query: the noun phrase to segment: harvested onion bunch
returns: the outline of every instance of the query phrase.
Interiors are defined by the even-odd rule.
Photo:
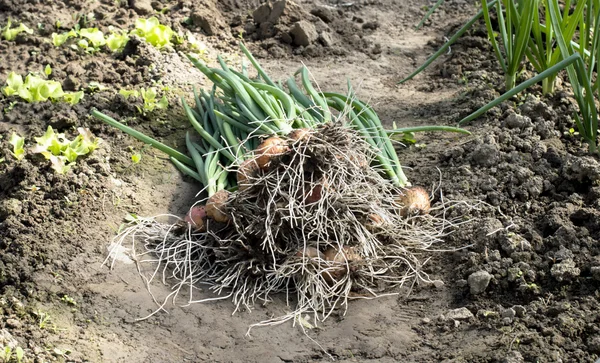
[[[215,85],[210,93],[194,91],[193,108],[182,98],[185,112],[197,135],[186,134],[187,156],[94,110],[94,116],[167,153],[178,168],[201,183],[206,193],[205,203],[192,208],[185,219],[191,228],[171,228],[157,222],[146,222],[123,232],[128,234],[144,228],[148,248],[152,250],[179,281],[176,291],[193,282],[206,283],[218,294],[228,290],[237,308],[250,308],[257,300],[268,301],[277,292],[295,292],[297,310],[284,318],[291,319],[298,312],[312,311],[324,320],[339,303],[345,303],[353,293],[376,297],[383,289],[427,278],[420,268],[422,261],[417,256],[440,239],[448,223],[435,224],[420,189],[406,189],[408,183],[390,139],[393,133],[412,131],[408,129],[385,131],[374,110],[350,95],[317,92],[310,82],[308,71],[304,66],[298,71],[303,91],[293,78],[287,79],[287,90],[269,78],[243,45],[242,49],[258,73],[259,78],[250,78],[245,68],[240,72],[231,69],[219,58],[221,69],[211,68],[193,57],[189,58]],[[415,214],[424,220],[422,224],[414,223]]]

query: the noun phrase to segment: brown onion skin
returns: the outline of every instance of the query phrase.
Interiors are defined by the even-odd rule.
[[[371,232],[380,228],[384,225],[385,222],[382,216],[376,213],[369,213],[371,214],[367,215],[367,220],[365,226],[367,230],[371,231]]]
[[[401,216],[406,216],[410,214],[428,214],[431,207],[429,194],[427,192],[424,188],[419,186],[417,186],[406,189],[400,197],[398,197],[396,201],[403,206],[404,206],[401,211]]]
[[[255,159],[249,159],[242,162],[239,166],[236,175],[238,190],[242,191],[250,187],[251,185],[249,182],[250,179],[254,178],[258,175],[259,169],[258,165]]]
[[[341,279],[349,272],[346,263],[350,264],[351,262],[363,260],[361,255],[357,252],[355,247],[345,246],[340,250],[336,247],[331,247],[324,251],[323,256],[325,260],[331,263],[327,266],[328,270],[322,272],[322,276],[328,284],[334,284]],[[351,272],[353,269],[350,265]]]
[[[299,250],[295,255],[296,257],[300,257],[300,258],[304,257],[313,258],[322,258],[322,254],[321,253],[317,248],[308,246],[305,250],[304,248]]]
[[[290,139],[297,142],[298,141],[304,141],[304,140],[309,138],[311,133],[309,128],[298,128],[300,129],[295,129],[287,135]]]
[[[205,206],[201,205],[202,206],[194,206],[189,210],[184,219],[195,231],[205,231],[205,220],[207,216],[205,210]]]
[[[255,152],[257,156],[256,158],[256,162],[259,168],[263,170],[267,170],[270,166],[272,160],[286,153],[289,149],[286,141],[281,138],[277,136],[272,136],[262,142],[258,147]]]
[[[220,190],[208,199],[205,208],[207,216],[217,222],[221,223],[225,223],[229,222],[229,217],[227,211],[226,203],[229,197],[229,192],[225,190]]]

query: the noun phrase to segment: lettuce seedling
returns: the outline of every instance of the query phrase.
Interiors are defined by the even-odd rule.
[[[165,95],[164,95],[157,101],[158,93],[156,87],[151,87],[146,89],[142,87],[139,91],[137,90],[127,90],[123,89],[119,90],[119,94],[120,94],[126,98],[135,97],[141,97],[143,101],[143,106],[137,106],[138,111],[143,114],[147,112],[151,112],[158,109],[166,109],[168,106],[168,101]]]
[[[46,76],[50,76],[52,73],[52,69],[50,65],[51,64],[47,64],[44,69],[44,72]]]
[[[139,91],[135,90],[132,90],[120,89],[118,93],[126,98],[126,99],[132,97],[139,97]]]
[[[68,39],[73,37],[77,37],[77,32],[74,30],[70,30],[69,32],[65,32],[60,34],[54,33],[53,32],[51,36],[52,38],[52,42],[55,47],[58,47],[64,44]]]
[[[46,133],[41,137],[35,138],[37,144],[31,151],[42,154],[46,159],[50,161],[53,169],[60,174],[66,173],[71,167],[79,156],[86,155],[97,149],[102,140],[94,136],[89,129],[78,128],[79,135],[74,140],[70,141],[66,138],[64,134],[59,134],[55,133],[51,126],[48,126]]]
[[[23,32],[28,33],[26,34],[31,34],[33,33],[33,29],[31,29],[22,23],[16,28],[10,29],[12,23],[10,19],[8,19],[7,25],[3,28],[2,35],[5,40],[10,41],[14,40],[17,36],[19,34]]]
[[[53,101],[64,101],[71,104],[76,104],[83,98],[83,92],[66,93],[62,90],[62,86],[59,82],[43,79],[32,74],[28,74],[24,82],[21,75],[11,72],[6,79],[7,86],[2,88],[2,92],[7,96],[17,95],[28,102],[31,103],[50,100]]]
[[[95,28],[84,28],[79,30],[79,36],[86,39],[91,43],[93,48],[97,49],[102,46],[106,44],[106,39],[105,41],[104,34],[99,29]]]
[[[156,109],[166,109],[168,106],[168,102],[167,97],[163,95],[160,100],[157,101],[157,91],[155,87],[151,87],[147,89],[141,88],[140,93],[143,100],[143,110],[138,107],[138,111],[141,113],[150,112],[154,111]]]
[[[13,132],[9,140],[9,144],[13,145],[13,150],[11,153],[17,160],[21,160],[23,159],[25,155],[24,142],[24,138],[18,135],[14,132]]]
[[[129,40],[129,36],[128,36],[126,31],[120,30],[116,30],[114,27],[110,26],[108,30],[112,32],[106,39],[106,45],[111,51],[116,52],[122,50],[125,46]]]
[[[165,46],[171,45],[171,40],[175,34],[175,33],[170,27],[160,24],[158,19],[155,16],[148,19],[136,19],[135,28],[131,33],[139,36],[145,39],[149,43],[157,48],[161,48]]]

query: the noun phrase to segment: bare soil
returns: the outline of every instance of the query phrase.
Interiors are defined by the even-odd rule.
[[[73,15],[95,13],[92,25],[106,31],[109,25],[127,28],[152,8],[161,21],[177,29],[187,28],[208,45],[207,57],[213,61],[219,53],[239,60],[237,44],[240,34],[273,78],[286,78],[304,62],[324,90],[344,91],[347,78],[355,85],[359,97],[369,101],[387,125],[452,124],[502,92],[502,78],[482,26],[477,25],[423,74],[400,86],[396,83],[419,65],[477,10],[468,1],[447,1],[419,31],[413,30],[430,2],[425,0],[288,1],[285,12],[274,22],[257,23],[251,15],[261,2],[232,0],[166,1],[0,0],[0,26],[10,18],[36,29],[12,41],[0,40],[0,80],[11,72],[40,72],[49,63],[54,71],[50,78],[61,82],[66,90],[86,90],[85,99],[75,107],[59,103],[29,104],[1,94],[0,100],[0,195],[0,346],[23,347],[26,361],[113,362],[299,362],[330,361],[329,354],[339,361],[418,362],[594,362],[600,353],[600,163],[572,132],[574,106],[565,81],[552,97],[542,98],[538,88],[501,105],[467,127],[473,135],[419,134],[417,143],[398,151],[412,183],[440,188],[444,198],[466,201],[449,212],[477,221],[459,229],[447,239],[448,247],[468,247],[457,251],[432,254],[426,270],[438,283],[402,291],[396,296],[352,302],[346,314],[337,314],[309,333],[328,354],[290,324],[257,329],[246,337],[248,325],[286,312],[285,298],[232,316],[233,306],[229,300],[183,306],[175,304],[145,320],[136,322],[157,308],[134,264],[117,263],[114,271],[102,266],[109,244],[127,213],[149,216],[165,213],[184,214],[200,187],[180,174],[163,155],[88,116],[92,106],[172,145],[180,146],[188,126],[176,94],[189,95],[192,85],[200,87],[209,84],[177,48],[158,51],[142,42],[118,56],[103,51],[92,55],[64,46],[56,49],[49,40],[58,19],[66,30],[74,25]],[[88,127],[105,142],[98,150],[82,160],[66,175],[56,175],[44,159],[31,154],[19,162],[10,153],[9,136],[14,130],[31,142],[49,126],[72,136],[77,127]],[[141,115],[133,102],[115,94],[120,88],[147,87],[158,82],[173,89],[168,110]],[[312,24],[319,37],[299,46],[292,30],[299,21]],[[152,286],[158,300],[170,293],[168,282]],[[489,285],[479,294],[475,286],[486,273],[491,274]],[[144,151],[140,164],[131,162],[132,149]],[[91,81],[108,87],[103,92],[91,89]]]

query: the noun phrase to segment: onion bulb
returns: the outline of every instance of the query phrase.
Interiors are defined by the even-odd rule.
[[[205,220],[207,216],[205,210],[205,206],[201,205],[202,206],[193,206],[188,212],[184,219],[195,231],[204,231],[206,226],[205,225]]]
[[[229,192],[225,190],[220,190],[209,198],[205,208],[207,216],[217,222],[222,223],[226,223],[229,221],[229,217],[227,213],[227,208],[226,203],[229,197]]]
[[[374,213],[369,213],[371,214],[367,215],[367,220],[365,226],[369,231],[373,231],[381,228],[385,223],[384,219],[380,214]]]
[[[329,188],[329,184],[323,176],[317,183],[313,184],[309,184],[310,191],[307,192],[305,196],[305,201],[306,205],[316,203],[320,201],[324,193],[324,189]]]
[[[237,180],[238,189],[242,190],[246,189],[251,186],[249,180],[256,177],[259,171],[258,165],[255,159],[249,159],[242,162],[239,166],[236,174]]]
[[[396,199],[397,203],[402,205],[401,215],[404,216],[411,214],[428,214],[430,209],[430,199],[429,195],[425,189],[418,186],[417,186],[406,189],[402,195]]]
[[[272,160],[278,156],[282,155],[288,151],[287,142],[281,138],[277,136],[273,136],[268,138],[261,143],[256,150],[256,154],[257,156],[256,160],[257,164],[260,169],[265,170],[269,168]]]
[[[328,262],[328,268],[321,273],[326,282],[332,284],[342,279],[344,275],[348,273],[349,270],[345,264],[362,260],[362,256],[357,251],[355,247],[345,246],[340,249],[335,247],[331,247],[324,251],[323,255],[325,260]],[[354,268],[350,267],[350,271]]]
[[[308,128],[298,128],[300,129],[295,129],[287,135],[292,140],[296,142],[301,141],[308,138],[310,135],[310,129]]]
[[[316,248],[315,247],[311,247],[309,246],[298,251],[295,255],[296,257],[300,257],[300,258],[304,257],[313,258],[322,258],[321,252]]]

